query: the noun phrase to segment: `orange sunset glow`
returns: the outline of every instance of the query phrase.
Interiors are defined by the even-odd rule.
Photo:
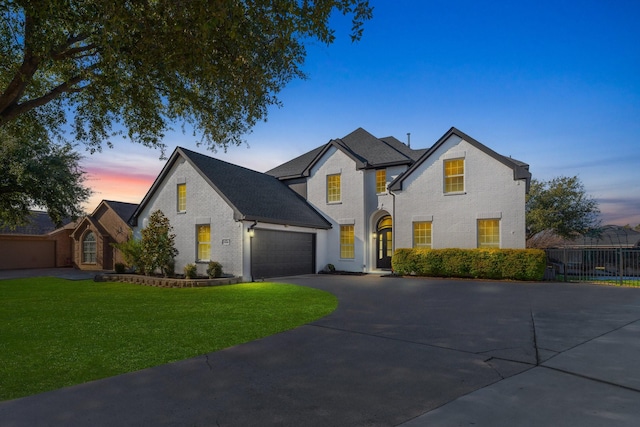
[[[151,186],[157,175],[156,173],[143,173],[135,171],[127,171],[117,172],[108,168],[94,167],[86,167],[87,178],[85,185],[92,189],[93,193],[85,206],[86,212],[92,212],[102,200],[112,200],[131,203],[140,203],[142,199]]]

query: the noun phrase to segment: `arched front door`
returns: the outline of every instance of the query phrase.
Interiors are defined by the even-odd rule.
[[[388,215],[381,218],[377,223],[376,230],[377,234],[376,245],[376,267],[379,269],[391,269],[391,260],[393,248],[392,241],[392,217]]]

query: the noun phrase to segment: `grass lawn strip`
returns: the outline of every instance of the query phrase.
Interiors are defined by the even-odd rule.
[[[53,278],[31,278],[0,281],[0,400],[11,399],[159,365],[211,352],[294,328],[329,314],[337,307],[337,298],[323,291],[293,285],[272,283],[254,283],[206,288],[170,289],[119,283],[96,283],[92,281],[71,281]]]

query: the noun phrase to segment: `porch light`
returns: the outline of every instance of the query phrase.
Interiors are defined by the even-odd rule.
[[[247,231],[248,231],[249,235],[250,238],[254,237],[255,231],[254,233],[254,228],[257,224],[257,221],[253,221],[255,222],[249,227]]]

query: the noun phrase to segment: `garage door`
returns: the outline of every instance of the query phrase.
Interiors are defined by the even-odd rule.
[[[252,275],[254,279],[315,273],[315,233],[301,233],[271,230],[255,230],[251,248],[252,256]]]

